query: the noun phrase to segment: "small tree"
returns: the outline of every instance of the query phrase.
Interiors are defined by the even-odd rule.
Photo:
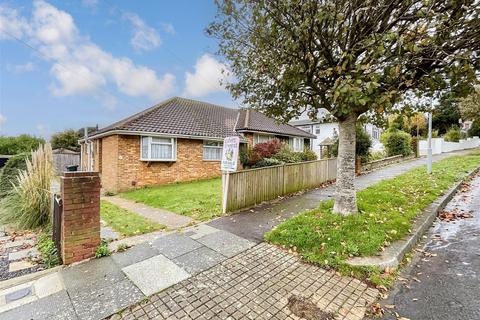
[[[45,139],[25,134],[17,136],[0,136],[0,154],[5,155],[13,155],[26,152],[30,152],[37,149],[40,145],[45,143]]]
[[[313,118],[322,107],[326,109],[339,121],[339,145],[334,212],[344,214],[357,212],[356,194],[354,186],[355,168],[355,130],[358,117],[365,113],[382,116],[392,108],[405,92],[419,91],[432,93],[455,86],[464,81],[472,82],[476,77],[475,71],[479,69],[478,54],[480,47],[480,34],[478,30],[478,16],[480,1],[449,1],[431,0],[392,1],[310,0],[226,0],[217,2],[219,10],[215,20],[206,31],[220,40],[219,51],[228,61],[235,81],[226,85],[235,98],[242,98],[244,103],[280,120],[287,121],[306,112]]]
[[[459,104],[459,108],[462,116],[465,120],[480,121],[480,86],[475,87],[475,91],[466,97],[460,99]]]
[[[356,129],[356,145],[355,143],[356,156],[360,158],[362,162],[367,162],[370,155],[370,149],[372,145],[372,141],[371,138],[362,126],[358,125]],[[334,156],[338,156],[338,150],[339,142],[337,137],[332,147],[332,152]]]
[[[50,141],[53,149],[65,148],[74,151],[78,151],[80,150],[80,146],[78,143],[78,141],[81,137],[78,132],[72,129],[70,129],[62,132],[60,132],[53,134]]]

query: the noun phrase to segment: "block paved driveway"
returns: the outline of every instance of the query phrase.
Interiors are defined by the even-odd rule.
[[[367,306],[375,300],[378,294],[376,289],[368,288],[367,285],[356,279],[340,276],[335,273],[301,262],[300,259],[266,243],[261,243],[250,249],[227,260],[208,270],[198,274],[150,297],[148,301],[142,303],[112,317],[111,320],[122,319],[258,319],[300,319],[288,308],[288,299],[292,296],[305,297],[319,308],[334,313],[336,319],[362,319]]]

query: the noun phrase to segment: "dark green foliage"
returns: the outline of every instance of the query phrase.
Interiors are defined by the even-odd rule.
[[[14,136],[0,136],[0,155],[13,155],[21,153],[28,152],[32,151],[38,148],[38,146],[45,143],[44,139],[37,137],[25,134],[13,137]]]
[[[4,197],[11,191],[13,187],[13,183],[16,183],[16,178],[18,175],[19,170],[25,170],[26,166],[26,159],[29,158],[29,154],[24,153],[13,156],[6,163],[4,167],[0,171],[0,198]]]
[[[450,99],[445,100],[441,101],[440,105],[435,109],[432,115],[432,128],[438,130],[438,133],[441,135],[445,134],[452,125],[457,125],[461,117],[460,111],[457,104]]]
[[[459,126],[452,126],[446,133],[444,136],[445,141],[452,142],[459,142],[459,141],[461,138],[461,133],[459,128],[457,127]]]
[[[363,127],[358,125],[356,128],[356,153],[357,157],[360,157],[362,162],[367,162],[370,154],[370,147],[372,146],[372,142],[371,138],[368,134]],[[332,147],[332,154],[336,157],[338,154],[338,146],[339,142],[337,137]]]
[[[53,134],[50,141],[53,149],[65,148],[74,151],[78,151],[80,150],[80,146],[78,143],[78,141],[81,137],[78,132],[72,129],[70,129],[62,132],[60,132]]]
[[[287,145],[284,145],[280,151],[272,157],[277,160],[278,160],[283,163],[294,163],[301,162],[302,160],[301,153],[297,152],[293,152],[291,148]]]
[[[317,160],[317,155],[313,150],[309,149],[305,149],[301,154],[302,161],[312,161]]]
[[[252,167],[253,168],[267,167],[272,166],[284,164],[280,160],[273,158],[264,158],[255,163]]]
[[[59,257],[59,254],[51,236],[51,231],[49,232],[45,232],[40,235],[37,243],[37,247],[40,252],[42,257],[43,263],[47,268],[52,268],[62,263]]]
[[[400,130],[393,129],[389,129],[381,135],[381,141],[384,145],[388,156],[392,156],[399,155],[407,156],[411,154],[412,150],[411,143],[411,138],[410,134]]]
[[[468,132],[468,136],[471,137],[475,136],[480,137],[480,120],[475,120],[472,124],[472,125]]]

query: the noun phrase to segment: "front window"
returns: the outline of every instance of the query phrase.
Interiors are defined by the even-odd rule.
[[[320,125],[315,125],[315,134],[318,135],[320,134],[321,130],[320,129]]]
[[[141,138],[141,160],[150,161],[176,161],[176,139],[172,138],[152,137],[145,136]]]
[[[222,142],[214,141],[204,141],[203,148],[203,159],[205,160],[216,161],[220,161],[222,158],[222,152],[223,144]]]
[[[304,148],[304,138],[289,138],[289,144],[291,148],[292,148],[294,152],[303,152]]]
[[[266,142],[275,138],[276,137],[272,135],[254,134],[254,145],[259,144],[257,143],[262,143]]]

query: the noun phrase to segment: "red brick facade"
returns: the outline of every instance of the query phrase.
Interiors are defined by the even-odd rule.
[[[64,264],[69,264],[91,258],[95,256],[96,249],[100,243],[100,179],[98,173],[94,172],[65,172],[61,178],[61,190],[63,205],[63,209],[61,225],[61,255]]]

